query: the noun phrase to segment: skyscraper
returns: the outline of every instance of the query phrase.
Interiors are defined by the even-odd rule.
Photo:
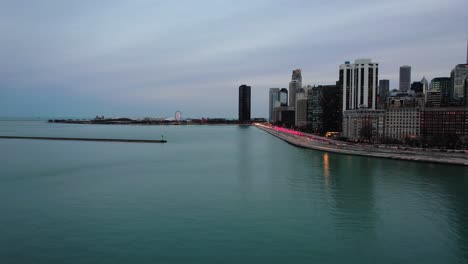
[[[302,92],[297,93],[295,115],[295,126],[300,127],[305,127],[307,124],[307,97],[305,91],[300,91]]]
[[[269,93],[269,122],[272,122],[273,120],[273,110],[276,106],[277,107],[281,106],[280,95],[280,89],[278,88],[270,88]]]
[[[425,94],[429,89],[429,85],[428,81],[425,77],[424,75],[421,81],[422,84],[423,82],[423,93]]]
[[[342,121],[342,92],[339,85],[323,85],[315,86],[307,90],[307,125],[313,132],[323,134],[326,132],[337,131],[341,131]]]
[[[301,89],[302,87],[302,80],[301,69],[297,69],[292,71],[292,79],[290,83],[289,84],[289,106],[294,107],[295,107],[296,101],[296,96],[297,90]]]
[[[440,92],[440,102],[437,104],[440,106],[448,106],[451,97],[451,86],[452,82],[450,77],[436,77],[438,78],[433,78],[431,81],[431,92],[436,92]],[[432,93],[431,93],[432,99],[433,101],[436,95]]]
[[[295,69],[297,70],[293,70],[292,75],[292,80],[297,80],[301,82],[302,84],[302,80],[301,69]]]
[[[401,92],[408,92],[410,88],[411,82],[411,66],[406,65],[400,67],[399,84],[399,88]]]
[[[436,77],[431,80],[431,90],[436,91],[440,91],[448,96],[449,96],[450,89],[451,83],[451,78],[449,77]]]
[[[239,121],[250,121],[251,117],[251,87],[244,84],[239,87]]]
[[[410,90],[410,92],[414,94],[414,93],[417,94],[422,94],[423,92],[423,86],[424,86],[422,82],[418,81],[414,81],[416,82],[412,82]]]
[[[464,93],[466,96],[464,98],[464,106],[468,108],[468,76],[466,76],[464,83]]]
[[[381,106],[378,108],[383,108],[385,104],[385,103],[390,95],[390,81],[385,79],[381,80],[379,80],[379,85],[378,90],[379,100],[378,104]]]
[[[375,110],[376,108],[376,102],[378,79],[378,63],[374,63],[369,59],[358,59],[352,64],[348,61],[344,64],[340,65],[339,76],[339,84],[342,88],[343,96],[343,111],[364,108]]]
[[[389,86],[390,82],[390,81],[386,79],[381,79],[383,80],[379,80],[379,93],[377,94],[381,95],[388,94],[390,91],[390,84]]]
[[[423,84],[423,91],[424,101],[426,104],[427,100],[427,95],[430,89],[430,86],[428,81],[425,77],[424,75],[421,81]]]
[[[452,98],[456,99],[460,99],[464,97],[464,81],[466,76],[468,76],[468,64],[458,64],[451,72],[451,77],[452,85],[451,92]]]
[[[317,87],[315,86],[307,90],[307,122],[309,127],[313,133],[318,133],[322,132],[322,124],[323,108],[321,103],[323,96],[323,87],[319,86]]]
[[[280,105],[281,107],[285,107],[288,106],[288,90],[286,88],[282,88],[280,91]]]

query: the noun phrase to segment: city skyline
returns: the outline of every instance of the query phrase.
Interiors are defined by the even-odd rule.
[[[390,79],[390,89],[398,88],[398,70],[401,65],[412,65],[412,79],[447,77],[454,66],[466,62],[466,33],[453,25],[468,24],[468,19],[464,14],[466,1],[449,1],[405,1],[405,10],[401,10],[402,1],[383,4],[364,1],[355,6],[345,2],[324,3],[272,4],[267,2],[224,4],[205,2],[189,4],[171,3],[159,4],[144,1],[128,3],[116,1],[111,3],[86,1],[77,3],[46,2],[28,3],[26,10],[18,1],[8,1],[0,3],[3,43],[0,54],[4,59],[0,64],[0,116],[94,116],[98,114],[109,116],[170,116],[179,109],[189,117],[213,116],[236,117],[237,111],[235,100],[238,86],[247,82],[252,88],[252,117],[268,117],[268,99],[264,96],[271,87],[288,87],[291,69],[302,68],[303,85],[334,84],[338,78],[338,64],[357,58],[371,58],[380,63],[379,79]],[[322,24],[316,22],[322,17],[334,16],[333,24],[326,20]],[[311,10],[320,15],[312,18]],[[355,31],[345,30],[352,24]],[[361,25],[371,26],[360,30]],[[311,26],[311,18],[317,23]],[[362,44],[364,36],[368,42]]]

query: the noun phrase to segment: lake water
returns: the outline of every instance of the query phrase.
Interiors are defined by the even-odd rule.
[[[297,148],[253,127],[237,126],[116,126],[49,124],[42,121],[0,121],[0,135],[125,138],[140,139],[160,139],[162,133],[168,144],[151,144],[18,140],[0,140],[0,263],[294,263],[468,263],[468,169],[464,167],[341,155]]]

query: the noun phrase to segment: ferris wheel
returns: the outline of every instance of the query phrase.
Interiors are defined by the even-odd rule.
[[[177,121],[181,121],[182,119],[182,115],[181,111],[176,111],[175,114],[175,120]]]

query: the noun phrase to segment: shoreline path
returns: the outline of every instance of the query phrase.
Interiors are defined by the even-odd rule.
[[[351,155],[356,155],[392,159],[426,162],[457,165],[468,166],[468,153],[463,153],[426,151],[411,149],[404,149],[392,148],[387,146],[375,145],[357,144],[339,141],[304,133],[279,127],[272,127],[256,123],[254,126],[278,138],[298,147],[328,152]]]

